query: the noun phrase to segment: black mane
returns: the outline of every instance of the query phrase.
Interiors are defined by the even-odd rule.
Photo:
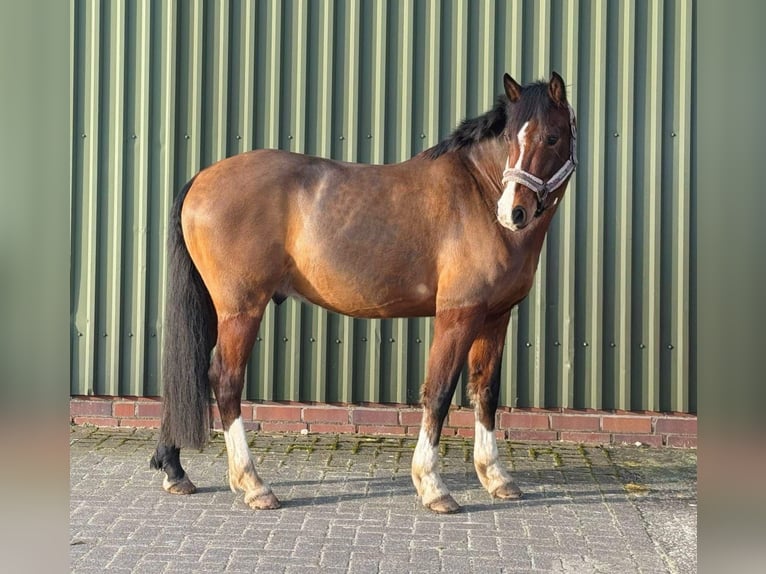
[[[548,92],[548,83],[541,81],[524,86],[521,99],[515,103],[510,103],[505,94],[499,95],[493,108],[484,114],[475,118],[463,120],[455,130],[446,138],[436,145],[422,152],[423,156],[430,159],[435,159],[448,152],[467,148],[484,140],[498,138],[506,131],[511,134],[518,132],[523,124],[533,117],[542,118],[547,112],[552,104]]]

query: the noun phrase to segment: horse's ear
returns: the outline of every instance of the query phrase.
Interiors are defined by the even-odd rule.
[[[506,95],[511,102],[517,102],[521,96],[522,88],[509,74],[505,73],[503,78],[504,86],[505,91]]]
[[[566,91],[564,82],[560,75],[553,70],[548,87],[549,97],[558,105],[563,105],[566,101]]]

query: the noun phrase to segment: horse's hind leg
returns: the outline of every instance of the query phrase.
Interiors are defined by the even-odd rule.
[[[499,379],[501,359],[510,312],[498,318],[487,322],[482,328],[471,348],[468,357],[469,379],[469,391],[475,410],[474,466],[481,483],[492,496],[503,499],[513,499],[521,497],[521,491],[514,483],[510,475],[499,461],[495,432],[495,417],[499,394]]]
[[[218,404],[223,426],[228,458],[229,482],[232,491],[242,490],[245,494],[245,502],[253,509],[272,509],[281,506],[268,485],[258,476],[250,452],[241,415],[241,396],[244,384],[245,367],[261,320],[262,308],[255,313],[242,313],[226,316],[219,315],[217,344],[210,371],[210,379]]]
[[[163,481],[163,487],[166,492],[173,494],[191,494],[196,492],[196,487],[191,481],[186,474],[180,463],[180,448],[160,442],[155,452],[150,461],[150,467],[157,470],[163,470],[166,475]]]
[[[422,392],[423,415],[419,437],[412,461],[412,479],[423,505],[433,511],[440,513],[447,513],[459,510],[459,506],[443,483],[438,471],[438,446],[443,425],[465,359],[472,342],[483,320],[483,312],[475,309],[454,309],[437,312],[435,322],[434,339],[429,356],[426,380]]]

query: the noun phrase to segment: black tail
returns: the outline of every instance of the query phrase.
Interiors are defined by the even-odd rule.
[[[181,211],[184,200],[193,182],[193,177],[176,198],[171,211],[167,243],[168,265],[168,278],[163,336],[163,409],[160,436],[160,443],[170,446],[202,449],[209,437],[209,383],[208,374],[210,353],[215,343],[216,331],[216,315],[208,292],[189,254],[184,239],[181,224]]]

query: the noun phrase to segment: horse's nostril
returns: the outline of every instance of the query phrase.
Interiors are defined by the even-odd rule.
[[[526,218],[526,213],[524,208],[518,206],[513,208],[511,215],[512,221],[515,225],[521,225]]]

